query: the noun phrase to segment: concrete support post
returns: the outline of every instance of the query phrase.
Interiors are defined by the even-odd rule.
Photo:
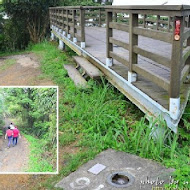
[[[57,31],[61,34],[62,33],[62,29],[59,29],[59,31]]]
[[[169,105],[170,116],[173,120],[177,120],[179,116],[180,112],[180,98],[170,98],[170,107]]]
[[[81,48],[85,48],[86,47],[85,42],[81,42]]]
[[[113,64],[113,59],[111,58],[106,58],[106,65],[107,67],[111,67]]]
[[[73,42],[76,43],[77,43],[77,38],[75,37],[73,37]]]
[[[64,44],[62,40],[59,40],[59,44],[58,48],[61,50],[65,49],[64,48]]]
[[[64,30],[62,33],[62,36],[65,36],[66,34],[66,32]]]
[[[128,71],[128,82],[133,83],[131,82],[136,82],[137,80],[137,74],[133,72]]]
[[[71,37],[71,36],[68,32],[67,37],[69,40]]]
[[[51,40],[53,41],[55,38],[54,32],[53,34],[51,31]]]

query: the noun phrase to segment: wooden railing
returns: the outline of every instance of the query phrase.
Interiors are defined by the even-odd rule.
[[[68,37],[69,39],[72,38],[74,42],[77,42],[76,39],[81,42],[85,42],[85,38],[84,27],[85,29],[84,22],[85,13],[83,8],[79,6],[76,7],[61,7],[51,8],[49,9],[50,19],[50,24],[63,32],[63,35]]]
[[[190,13],[190,6],[120,6],[88,7],[79,6],[75,7],[58,7],[50,8],[50,24],[63,31],[68,35],[68,38],[72,37],[73,39],[77,38],[77,40],[83,43],[85,42],[85,27],[92,26],[102,26],[106,25],[107,51],[107,59],[115,60],[127,66],[130,74],[140,75],[154,83],[168,92],[170,98],[175,99],[180,98],[180,88],[190,71],[190,21],[189,17]],[[159,54],[154,52],[154,53],[139,46],[139,36],[161,41],[170,44],[172,48],[171,53],[171,58]],[[140,55],[166,67],[170,72],[170,78],[163,77],[153,72],[147,68],[143,68],[138,62],[138,55]],[[120,39],[113,38],[113,30],[127,32],[129,36],[129,42],[125,42]],[[128,51],[129,55],[129,59],[121,56],[114,52],[114,44]],[[180,39],[175,39],[176,20],[180,21]],[[136,80],[129,79],[130,83]]]
[[[80,6],[75,6],[71,7],[52,7],[49,9],[50,21],[50,25],[55,27],[58,28],[63,31],[64,35],[68,37],[69,38],[73,38],[73,42],[74,40],[76,43],[76,38],[78,42],[86,43],[85,42],[85,26],[101,26],[105,25],[106,19],[105,7],[97,6],[99,7],[94,7],[88,6],[84,7]],[[85,47],[84,44],[83,47]]]
[[[135,7],[110,7],[110,9],[107,9],[107,58],[115,59],[128,67],[130,72],[138,74],[151,81],[159,86],[169,92],[169,98],[179,98],[180,92],[180,84],[182,84],[186,77],[189,73],[190,69],[190,63],[189,59],[190,55],[190,30],[189,26],[190,24],[189,20],[190,10],[188,6],[188,9],[175,6],[166,6],[166,8],[163,6],[155,6],[150,8],[143,6],[139,6]],[[172,45],[171,59],[155,53],[143,49],[139,46],[138,39],[139,36],[142,36],[156,40],[159,40],[168,43]],[[138,62],[138,55],[140,55],[166,67],[170,70],[170,79],[165,78],[160,76],[153,72],[142,67]],[[129,43],[124,42],[113,37],[113,30],[117,30],[124,31],[129,33]],[[129,51],[129,59],[124,58],[113,51],[113,45],[119,46]],[[176,20],[180,20],[181,24],[180,31],[180,40],[174,40],[175,26]],[[125,15],[125,20],[121,22],[118,15]],[[184,50],[183,44],[187,39],[187,46]],[[152,22],[152,25],[147,25],[147,22]],[[161,28],[160,23],[165,24],[165,29],[163,24]],[[152,18],[157,18],[155,19],[149,19]],[[148,13],[150,15],[147,17]],[[162,18],[166,20],[160,19]],[[155,45],[156,48],[156,42]]]

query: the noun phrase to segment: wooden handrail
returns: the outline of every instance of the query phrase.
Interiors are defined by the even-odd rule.
[[[135,72],[150,80],[159,86],[160,86],[169,92],[171,98],[175,98],[179,97],[180,91],[180,86],[181,82],[189,72],[189,66],[185,65],[190,56],[190,28],[183,29],[186,27],[190,27],[190,19],[185,17],[190,14],[190,6],[178,5],[162,5],[158,6],[78,6],[56,7],[50,7],[50,23],[55,26],[64,29],[73,36],[79,38],[81,42],[85,42],[85,23],[92,23],[97,25],[95,26],[101,26],[105,23],[104,18],[106,18],[106,23],[107,31],[106,35],[107,51],[107,58],[111,58],[116,60],[129,67],[129,72]],[[172,54],[171,59],[141,48],[138,44],[138,36],[143,36],[149,38],[171,44],[172,48]],[[161,77],[138,65],[138,55],[140,55],[166,67],[170,72],[170,80]],[[113,30],[118,30],[129,33],[129,43],[113,37]],[[114,44],[125,49],[125,50],[129,51],[129,60],[114,52],[113,46]],[[180,19],[181,23],[180,40],[178,41],[174,40],[175,19]],[[183,42],[187,40],[187,47],[182,53],[183,46]],[[102,16],[106,13],[106,17]],[[151,19],[151,15],[155,15]],[[88,20],[92,18],[92,22]]]

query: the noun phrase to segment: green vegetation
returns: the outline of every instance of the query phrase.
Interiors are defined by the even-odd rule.
[[[2,103],[4,106],[0,115],[7,115],[15,121],[15,125],[17,125],[22,133],[25,133],[28,140],[29,140],[31,148],[30,162],[30,167],[29,171],[42,172],[42,170],[47,172],[56,171],[57,141],[57,129],[56,125],[57,115],[56,107],[57,99],[57,88],[43,88],[4,88],[0,89],[0,96],[2,100]]]
[[[83,1],[75,0],[74,1],[68,0],[29,0],[31,1],[25,0],[3,0],[1,5],[0,1],[0,54],[3,52],[12,52],[25,49],[32,44],[40,42],[47,38],[50,34],[49,25],[49,7],[57,6],[80,5],[97,5],[91,0],[81,0]]]
[[[30,135],[24,135],[27,139],[30,144],[30,153],[29,164],[29,168],[25,171],[30,172],[53,172],[54,170],[53,166],[57,165],[56,164],[56,161],[57,157],[56,156],[56,152],[53,156],[55,156],[52,158],[52,154],[50,149],[48,153],[45,147],[47,146],[47,141],[44,139],[39,139],[35,138]]]
[[[33,52],[41,55],[42,59],[41,64],[42,70],[45,74],[53,79],[55,83],[59,85],[60,89],[59,114],[60,119],[59,129],[60,133],[59,137],[60,145],[60,149],[64,149],[65,146],[68,146],[74,142],[80,151],[74,155],[68,155],[64,157],[59,157],[67,163],[60,171],[60,175],[51,178],[43,185],[48,189],[53,189],[54,184],[64,176],[77,169],[82,164],[95,157],[100,152],[108,148],[111,148],[138,155],[142,157],[152,159],[160,162],[166,166],[175,168],[176,170],[174,174],[175,179],[179,180],[179,187],[189,187],[189,184],[183,184],[190,180],[189,175],[189,141],[185,140],[187,135],[189,132],[189,126],[185,124],[190,121],[189,108],[189,103],[183,117],[183,120],[180,129],[184,130],[185,135],[183,135],[181,131],[178,135],[173,134],[166,126],[162,119],[159,118],[155,121],[151,120],[148,124],[143,114],[129,101],[120,93],[104,80],[102,80],[102,84],[99,84],[93,81],[88,81],[91,88],[86,90],[78,89],[74,86],[74,84],[67,75],[66,71],[63,69],[62,64],[67,63],[72,61],[68,55],[73,54],[70,49],[65,53],[60,52],[56,47],[46,42],[33,46]],[[156,139],[151,137],[152,135],[152,131],[156,128],[164,129],[163,134]]]

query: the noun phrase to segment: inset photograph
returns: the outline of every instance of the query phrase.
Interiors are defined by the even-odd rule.
[[[0,90],[0,174],[11,173],[36,173],[36,174],[40,173],[49,174],[58,173],[58,103],[58,87],[1,87]]]

